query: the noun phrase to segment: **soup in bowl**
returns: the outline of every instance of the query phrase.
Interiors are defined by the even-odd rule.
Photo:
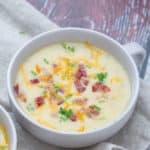
[[[87,41],[83,42],[64,42],[51,44],[40,49],[27,58],[19,67],[14,87],[14,91],[17,99],[22,109],[36,122],[49,128],[56,130],[71,132],[84,132],[105,126],[107,124],[114,121],[127,107],[129,100],[131,91],[129,78],[126,70],[111,54],[93,45],[92,43]]]
[[[103,34],[97,32],[84,29],[70,28],[66,29],[60,29],[44,33],[37,36],[23,46],[15,55],[11,61],[8,70],[7,79],[7,83],[12,109],[18,121],[33,135],[45,142],[59,146],[66,147],[84,147],[104,140],[112,136],[123,127],[130,117],[135,107],[136,102],[139,89],[139,80],[137,68],[133,60],[120,44],[109,37]]]
[[[1,123],[0,126],[0,150],[8,150],[8,145],[9,147],[8,142],[8,138],[6,129]]]
[[[17,148],[17,137],[15,128],[12,120],[8,113],[6,112],[4,108],[0,105],[0,150],[16,150]]]

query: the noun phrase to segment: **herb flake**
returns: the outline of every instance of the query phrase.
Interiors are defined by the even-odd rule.
[[[103,72],[105,73],[98,73],[97,72],[96,77],[100,82],[104,82],[104,81],[106,78],[108,74],[106,73],[108,72]]]
[[[61,43],[61,44],[63,48],[64,48],[66,53],[74,53],[75,52],[75,48],[71,46],[69,46],[64,42]]]
[[[36,76],[37,75],[35,71],[31,70],[31,74],[34,76]]]
[[[70,94],[64,97],[67,99],[69,99],[74,95]]]
[[[95,105],[93,105],[93,107],[96,111],[100,111],[101,109],[99,106]]]
[[[49,61],[45,58],[43,59],[44,63],[49,64]]]
[[[60,106],[59,112],[60,116],[60,120],[63,121],[68,121],[66,120],[70,119],[73,114],[73,113],[72,109],[67,110],[61,107]]]

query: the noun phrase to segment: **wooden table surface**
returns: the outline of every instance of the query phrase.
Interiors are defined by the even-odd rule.
[[[87,28],[101,32],[102,32],[112,37],[118,41],[122,44],[135,41],[142,45],[144,48],[148,49],[148,45],[150,46],[150,43],[147,38],[150,36],[150,0],[26,0],[28,1],[41,12],[57,24],[62,27],[80,27]],[[147,72],[146,74],[150,79],[150,58],[149,60],[149,64],[147,68]],[[149,46],[149,52],[150,48]],[[148,59],[148,54],[147,57]]]

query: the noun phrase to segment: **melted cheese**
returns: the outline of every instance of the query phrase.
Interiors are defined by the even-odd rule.
[[[4,126],[0,125],[0,150],[5,148],[5,150],[8,150],[8,139],[6,130]]]

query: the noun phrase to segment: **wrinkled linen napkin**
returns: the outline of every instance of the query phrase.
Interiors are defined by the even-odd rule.
[[[9,103],[7,94],[6,79],[6,74],[8,66],[10,60],[14,54],[23,44],[34,36],[42,32],[50,30],[58,27],[46,18],[25,1],[23,0],[0,0],[0,35],[1,33],[0,40],[0,104],[6,107]],[[108,140],[104,142],[98,144],[84,149],[89,150],[127,150],[125,149],[134,150],[143,150],[147,148],[150,142],[150,94],[149,90],[150,88],[150,83],[149,85],[143,81],[141,81],[140,91],[137,105],[135,111],[133,115],[124,128],[120,130],[117,134]],[[46,144],[40,141],[34,137],[22,128],[17,122],[14,117],[13,113],[10,113],[12,116],[16,125],[17,132],[19,141],[18,143],[20,150],[57,150],[62,148],[55,147],[51,145]]]

